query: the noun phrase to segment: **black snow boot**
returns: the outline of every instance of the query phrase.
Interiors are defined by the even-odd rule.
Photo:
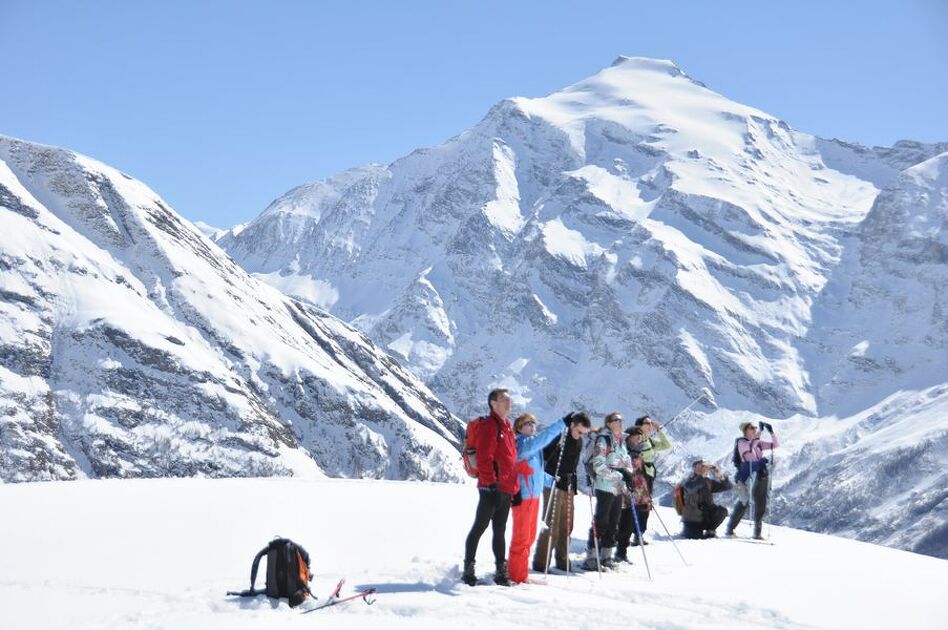
[[[475,561],[464,561],[464,570],[460,580],[469,586],[473,586],[477,585],[477,579],[475,573]]]
[[[511,586],[511,582],[508,575],[506,562],[499,562],[496,566],[496,573],[494,579],[495,584],[502,586]]]

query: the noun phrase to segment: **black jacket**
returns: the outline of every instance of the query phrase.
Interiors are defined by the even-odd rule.
[[[582,446],[582,440],[574,439],[567,430],[562,461],[559,460],[560,455],[560,440],[556,440],[542,450],[545,464],[544,469],[549,475],[560,478],[556,483],[556,487],[565,491],[571,486],[573,492],[575,493],[577,489],[576,472],[580,457]],[[559,461],[559,471],[557,474],[557,465]]]
[[[714,508],[715,504],[712,497],[713,493],[729,490],[733,485],[726,477],[720,481],[706,478],[693,474],[682,484],[684,508],[682,512],[682,522],[704,522],[706,513]]]

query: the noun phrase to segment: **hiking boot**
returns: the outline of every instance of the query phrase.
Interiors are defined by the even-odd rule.
[[[640,545],[644,546],[650,544],[643,538],[641,538],[637,536],[635,536],[632,541],[631,540],[630,546],[640,546]]]
[[[736,538],[736,535],[734,531],[730,530],[729,530],[725,532],[724,537],[727,538]]]
[[[600,562],[601,566],[607,569],[612,569],[616,568],[616,563],[613,558],[614,552],[614,548],[602,548],[600,555]]]
[[[706,539],[717,538],[717,533],[713,530],[706,530],[703,534],[703,538]]]
[[[627,554],[626,550],[617,550],[614,557],[614,563],[630,563]]]
[[[511,582],[508,575],[506,562],[501,562],[496,564],[496,571],[494,579],[494,583],[501,586],[511,586]]]
[[[464,561],[464,570],[461,577],[461,581],[469,586],[473,586],[477,585],[477,580],[474,569],[475,565],[474,561]]]
[[[581,565],[584,570],[591,571],[598,571],[600,568],[599,562],[595,552],[595,548],[587,549],[587,556],[583,564]]]

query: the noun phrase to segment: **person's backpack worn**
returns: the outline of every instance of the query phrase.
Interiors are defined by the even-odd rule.
[[[597,431],[590,432],[587,436],[581,454],[581,460],[585,473],[585,480],[590,490],[594,486],[596,479],[596,473],[592,461],[596,454],[596,443],[600,438],[605,437],[607,441],[607,456],[611,448],[611,439],[609,435],[610,430],[606,427]]]
[[[735,440],[732,456],[732,462],[735,468],[739,470],[742,466],[743,460],[739,451],[738,445],[741,439],[745,439],[740,437]]]
[[[308,584],[314,576],[310,569],[310,556],[303,547],[288,539],[282,538],[275,538],[254,557],[251,569],[250,589],[240,592],[228,592],[228,595],[247,597],[263,594],[275,598],[288,598],[291,607],[299,606],[311,593]],[[265,555],[267,559],[265,589],[259,590],[254,588],[260,561]]]
[[[679,483],[675,485],[673,493],[674,508],[679,515],[683,514],[684,509],[685,505],[684,500],[684,494],[683,485]]]
[[[466,428],[464,449],[462,453],[462,459],[465,470],[470,477],[474,478],[478,478],[477,449],[477,445],[479,432],[483,430],[488,430],[488,423],[491,418],[489,417],[479,417],[469,421]],[[498,441],[502,431],[498,425]]]

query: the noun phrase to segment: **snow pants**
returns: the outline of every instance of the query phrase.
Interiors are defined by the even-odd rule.
[[[643,534],[646,531],[650,510],[647,506],[627,506],[622,509],[619,522],[617,540],[618,553],[620,557],[626,554],[627,548],[629,547],[632,536],[636,534],[635,527],[635,518],[638,518],[638,524]],[[633,509],[636,511],[633,516]]]
[[[596,490],[596,503],[594,519],[595,532],[598,536],[600,549],[609,549],[615,547],[619,520],[622,506],[622,499],[618,496],[602,490]],[[595,545],[593,527],[589,533],[587,548],[592,549]]]
[[[539,497],[524,499],[521,504],[512,508],[513,518],[513,531],[508,560],[508,573],[511,580],[517,583],[527,582],[530,550],[535,539],[536,534],[540,503]]]
[[[563,570],[567,570],[569,545],[573,527],[573,493],[556,488],[554,495],[549,488],[544,488],[543,514],[549,513],[548,529],[544,529],[540,534],[533,560],[533,569],[541,571],[546,570],[550,544],[554,546],[555,566]],[[554,496],[556,501],[553,512],[547,507]]]
[[[732,513],[727,526],[727,533],[733,532],[749,506],[751,515],[754,522],[754,535],[759,537],[761,530],[763,517],[766,512],[768,497],[768,475],[758,473],[753,480],[752,487],[749,491],[748,484],[751,480],[735,484],[738,495],[738,500],[732,509]],[[750,495],[751,491],[754,497],[752,503]]]
[[[704,511],[702,521],[696,522],[683,521],[683,528],[682,537],[688,539],[700,539],[705,537],[705,533],[708,532],[714,533],[717,528],[725,519],[728,513],[727,509],[722,506],[715,505],[711,508]]]

